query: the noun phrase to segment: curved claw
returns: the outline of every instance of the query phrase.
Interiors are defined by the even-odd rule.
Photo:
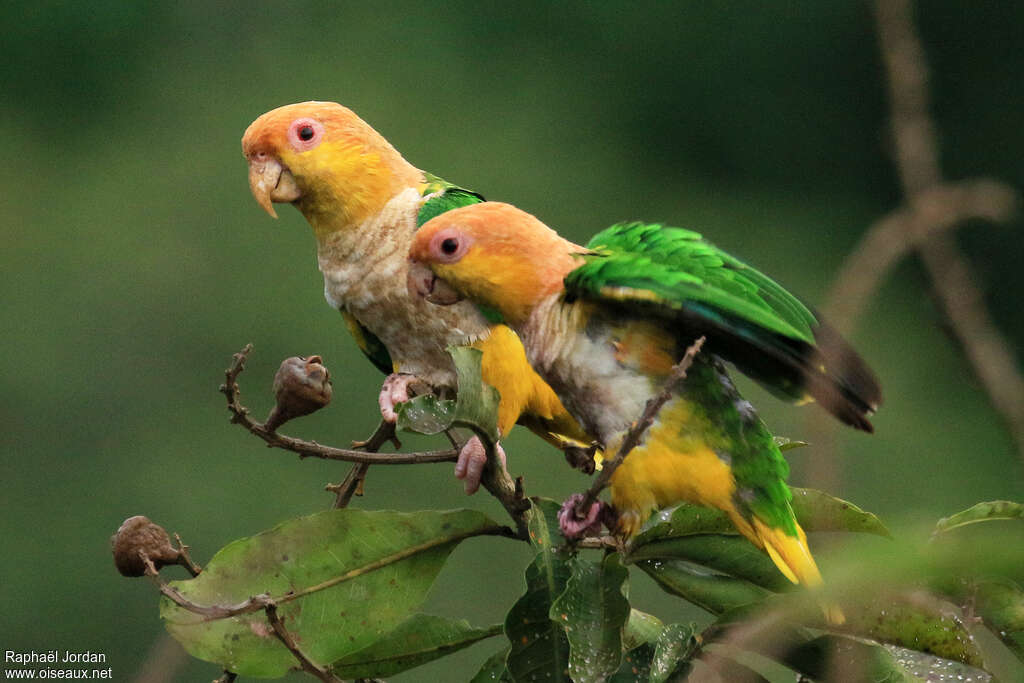
[[[393,423],[397,422],[397,416],[396,405],[410,400],[409,387],[416,379],[415,375],[399,373],[393,373],[386,378],[379,393],[378,402],[382,417],[386,422]]]
[[[576,493],[569,497],[563,504],[558,513],[559,526],[564,536],[568,539],[576,539],[586,536],[598,535],[601,529],[602,521],[602,503],[598,501],[593,503],[590,508],[582,518],[577,515],[576,507],[583,499],[583,494]]]
[[[479,489],[482,473],[487,462],[485,449],[480,439],[475,436],[464,445],[460,452],[455,467],[455,475],[457,479],[463,480],[466,494],[471,496]],[[506,463],[506,458],[504,450],[499,443],[496,447],[496,453],[503,467]]]

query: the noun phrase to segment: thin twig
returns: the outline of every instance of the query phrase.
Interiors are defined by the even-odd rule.
[[[316,664],[303,653],[287,630],[283,622],[277,613],[277,606],[272,602],[265,606],[265,612],[269,622],[276,636],[288,649],[300,664],[303,670],[318,678],[326,683],[342,683],[344,682],[326,669]]]
[[[386,443],[390,441],[396,449],[400,449],[402,445],[396,434],[396,423],[382,420],[379,424],[374,433],[365,441],[353,441],[351,445],[353,449],[362,450],[369,452],[376,452]]]
[[[601,472],[575,507],[575,512],[578,518],[584,518],[601,492],[607,485],[615,471],[619,467],[626,457],[639,443],[644,433],[653,423],[659,411],[673,396],[676,385],[684,379],[688,370],[705,342],[705,337],[701,336],[686,351],[679,363],[673,367],[672,371],[660,392],[647,401],[644,411],[638,420],[633,423],[622,440],[615,456],[611,461],[605,463]]]
[[[336,497],[332,508],[337,509],[347,507],[354,495],[363,496],[363,488],[370,464],[362,463],[355,463],[345,478],[340,484],[329,484],[324,488],[335,493]],[[390,441],[397,449],[401,449],[401,443],[397,437],[394,423],[382,420],[372,436],[364,441],[353,441],[352,448],[371,453],[377,452],[386,443]]]
[[[325,486],[325,490],[333,492],[336,496],[332,508],[339,509],[347,507],[354,495],[362,495],[363,484],[370,465],[365,463],[355,463],[344,480],[339,484],[329,484]]]
[[[185,567],[193,577],[197,577],[201,572],[201,567],[193,561],[189,553],[190,546],[184,544],[179,534],[175,532],[174,536],[178,545],[179,561],[179,565]]]
[[[165,582],[148,557],[145,559],[147,567],[146,574],[157,587],[162,594],[173,602],[189,611],[202,616],[207,620],[226,618],[256,611],[263,609],[271,598],[268,594],[253,596],[242,602],[232,605],[218,605],[208,606],[200,605],[189,600],[176,589]]]
[[[458,456],[458,451],[452,450],[386,454],[325,446],[317,443],[283,435],[275,431],[270,431],[262,424],[249,417],[249,411],[239,400],[240,391],[237,382],[237,377],[244,369],[245,361],[253,346],[249,344],[238,353],[234,354],[232,366],[225,371],[226,382],[219,389],[226,397],[229,410],[232,414],[231,423],[239,424],[267,443],[268,447],[285,449],[297,453],[301,458],[312,457],[323,459],[369,464],[384,464],[388,465],[454,462]]]

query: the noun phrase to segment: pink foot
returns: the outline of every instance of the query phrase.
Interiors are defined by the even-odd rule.
[[[386,422],[395,423],[397,419],[396,405],[410,400],[408,389],[410,384],[417,380],[413,374],[393,373],[386,378],[381,388],[378,401],[382,417]]]
[[[583,494],[576,493],[569,497],[563,504],[558,514],[559,526],[564,536],[569,539],[576,539],[586,536],[594,536],[600,534],[602,522],[601,516],[602,506],[601,502],[594,502],[584,517],[578,517],[575,508],[583,499]]]
[[[478,437],[474,436],[464,446],[460,452],[455,467],[455,474],[456,478],[464,481],[466,495],[472,495],[479,489],[481,476],[487,461],[484,446]],[[496,453],[502,465],[506,465],[506,457],[503,449],[500,444],[496,446]]]

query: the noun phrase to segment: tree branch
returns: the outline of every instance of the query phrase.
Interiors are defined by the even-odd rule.
[[[500,502],[516,525],[516,538],[528,541],[529,533],[527,526],[526,514],[531,505],[525,496],[521,476],[513,480],[505,466],[497,456],[497,443],[491,440],[490,435],[470,424],[465,424],[464,428],[470,429],[480,440],[484,447],[487,459],[480,481],[481,485]],[[459,436],[457,430],[449,429],[444,432],[457,451],[461,451],[467,440]]]
[[[633,423],[622,440],[614,458],[609,462],[605,463],[601,472],[595,479],[588,490],[575,506],[575,513],[578,519],[584,519],[602,490],[607,486],[612,476],[628,454],[637,446],[646,430],[651,426],[659,411],[671,398],[677,384],[684,379],[688,370],[705,342],[705,337],[701,336],[689,347],[678,364],[674,366],[660,393],[648,400],[640,418]]]
[[[268,447],[285,449],[296,453],[302,458],[309,457],[367,464],[385,464],[390,465],[453,462],[458,458],[458,452],[453,450],[384,454],[362,450],[344,449],[321,445],[317,443],[283,435],[269,429],[249,416],[249,410],[239,401],[240,391],[236,378],[244,369],[245,362],[253,346],[249,344],[239,352],[234,354],[232,366],[225,371],[226,382],[219,389],[226,397],[229,410],[232,414],[231,422],[240,425],[267,443]]]
[[[994,222],[1007,221],[1011,216],[1016,206],[1016,195],[1011,187],[990,178],[942,184],[922,191],[915,199],[912,206],[902,206],[872,224],[853,252],[848,255],[835,280],[824,308],[831,323],[841,332],[848,334],[852,331],[871,298],[893,266],[913,251],[920,248],[935,236],[949,231],[970,220],[983,219]]]
[[[924,50],[913,24],[913,0],[875,0],[874,13],[889,94],[891,131],[896,167],[905,197],[904,204],[873,224],[843,265],[826,299],[825,313],[839,331],[850,333],[891,267],[913,250],[919,253],[929,277],[932,290],[974,372],[1014,440],[1020,456],[1024,459],[1024,384],[1013,351],[988,314],[982,292],[965,258],[959,252],[951,231],[971,220],[1006,221],[1013,215],[1020,201],[1015,189],[999,181],[985,178],[951,182],[943,181],[935,126],[929,113],[928,75]],[[825,445],[834,439],[834,426],[809,418],[814,442]],[[825,489],[835,479],[837,462],[829,462],[815,477]]]
[[[363,495],[363,486],[370,465],[366,463],[356,463],[349,472],[345,479],[339,484],[329,484],[324,488],[335,493],[336,497],[333,508],[338,509],[347,507],[353,495],[359,496]],[[382,420],[372,436],[364,441],[357,441],[352,443],[353,448],[371,453],[377,452],[379,448],[389,441],[393,443],[397,449],[401,449],[401,443],[396,435],[394,423]]]

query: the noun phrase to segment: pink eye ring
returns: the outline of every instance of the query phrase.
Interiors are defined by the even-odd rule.
[[[292,148],[298,152],[303,152],[311,150],[320,144],[324,137],[325,130],[323,124],[316,120],[308,117],[303,117],[292,122],[289,127],[288,134],[288,140]]]
[[[454,228],[446,228],[437,232],[431,239],[429,249],[432,256],[438,263],[453,263],[461,259],[468,250],[472,243],[472,239],[466,234]]]

